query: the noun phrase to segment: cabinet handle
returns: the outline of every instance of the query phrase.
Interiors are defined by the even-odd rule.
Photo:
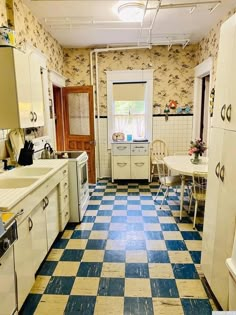
[[[47,207],[49,203],[49,200],[47,196],[45,197],[46,207]]]
[[[128,147],[124,146],[118,146],[117,149],[120,150],[124,150]]]
[[[232,105],[230,104],[227,108],[226,113],[226,117],[229,122],[231,121],[231,115]]]
[[[141,167],[146,163],[143,162],[139,162],[135,163],[136,166]]]
[[[28,221],[29,227],[29,231],[31,231],[33,227],[33,222],[31,218],[29,216]]]
[[[216,175],[219,179],[220,169],[220,162],[218,162],[217,166],[216,164],[215,173]]]
[[[45,210],[46,206],[46,200],[44,199],[42,200],[43,204],[43,210]]]
[[[134,149],[144,149],[146,147],[140,146],[135,146]]]
[[[18,217],[24,214],[24,209],[22,209],[18,211],[16,215],[16,217]]]
[[[224,181],[224,175],[225,169],[224,164],[221,168],[220,173],[220,178],[223,183]]]
[[[37,120],[37,116],[36,112],[33,113],[34,117],[34,122],[38,121]]]
[[[31,110],[30,114],[31,116],[30,121],[33,122],[34,120],[34,114]]]
[[[118,166],[123,167],[127,165],[127,163],[117,163]]]
[[[221,109],[221,117],[224,122],[225,119],[225,114],[226,108],[226,104],[224,104]]]

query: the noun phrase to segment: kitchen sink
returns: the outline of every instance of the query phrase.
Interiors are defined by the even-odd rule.
[[[41,176],[45,175],[53,169],[51,168],[43,167],[18,167],[20,168],[16,168],[8,173],[9,175],[18,176],[28,177],[33,176]]]
[[[0,178],[0,189],[8,189],[23,188],[27,187],[35,183],[38,179],[36,178],[2,178],[4,177]]]

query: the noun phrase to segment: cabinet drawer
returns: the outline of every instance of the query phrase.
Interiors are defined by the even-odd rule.
[[[61,210],[65,208],[66,204],[69,203],[69,191],[67,188],[65,191],[64,189],[63,195],[62,193],[59,197],[60,208]]]
[[[118,144],[112,144],[112,151],[113,155],[120,155],[118,156],[125,155],[130,155],[130,144],[122,143]]]
[[[130,156],[114,156],[113,159],[113,166],[114,178],[117,179],[125,179],[130,178]]]
[[[131,155],[149,155],[149,144],[131,144]]]
[[[149,177],[149,156],[132,156],[131,159],[131,178],[134,179],[148,179]]]
[[[67,176],[65,176],[65,178],[60,182],[59,187],[59,195],[62,195],[63,193],[67,188],[68,191],[69,184],[69,180]]]
[[[60,215],[60,231],[63,231],[65,227],[69,220],[70,216],[69,204],[67,204],[67,205],[63,210],[62,212],[61,210],[59,217]]]

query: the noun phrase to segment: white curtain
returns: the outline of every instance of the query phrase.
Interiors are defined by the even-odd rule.
[[[114,118],[115,127],[114,132],[121,132],[125,134],[125,135],[130,134],[132,134],[133,138],[142,137],[144,137],[145,123],[145,115],[134,115],[130,116],[126,115],[115,115]]]

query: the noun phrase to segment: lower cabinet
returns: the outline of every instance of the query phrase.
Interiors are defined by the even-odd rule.
[[[30,228],[32,243],[32,248],[34,264],[34,270],[37,270],[45,257],[46,256],[48,247],[47,246],[47,238],[45,237],[47,234],[46,219],[44,206],[42,204],[45,202],[40,202],[40,204],[33,210],[31,215],[28,218],[29,230]]]
[[[30,222],[28,216],[18,227],[18,241],[14,244],[15,254],[15,265],[17,277],[17,291],[18,309],[20,309],[24,302],[35,280],[34,258],[33,254],[32,245],[32,237],[30,227]]]
[[[47,236],[47,240],[48,250],[49,250],[59,232],[59,215],[58,196],[58,188],[56,187],[44,198],[46,203],[45,208],[46,216]]]
[[[18,239],[14,246],[15,248],[15,264],[17,280],[18,309],[20,309],[30,291],[35,280],[35,274],[59,232],[59,220],[58,197],[58,185],[47,195],[40,202],[18,226]]]
[[[150,162],[149,147],[149,143],[112,143],[112,181],[119,179],[146,179],[150,182]]]

